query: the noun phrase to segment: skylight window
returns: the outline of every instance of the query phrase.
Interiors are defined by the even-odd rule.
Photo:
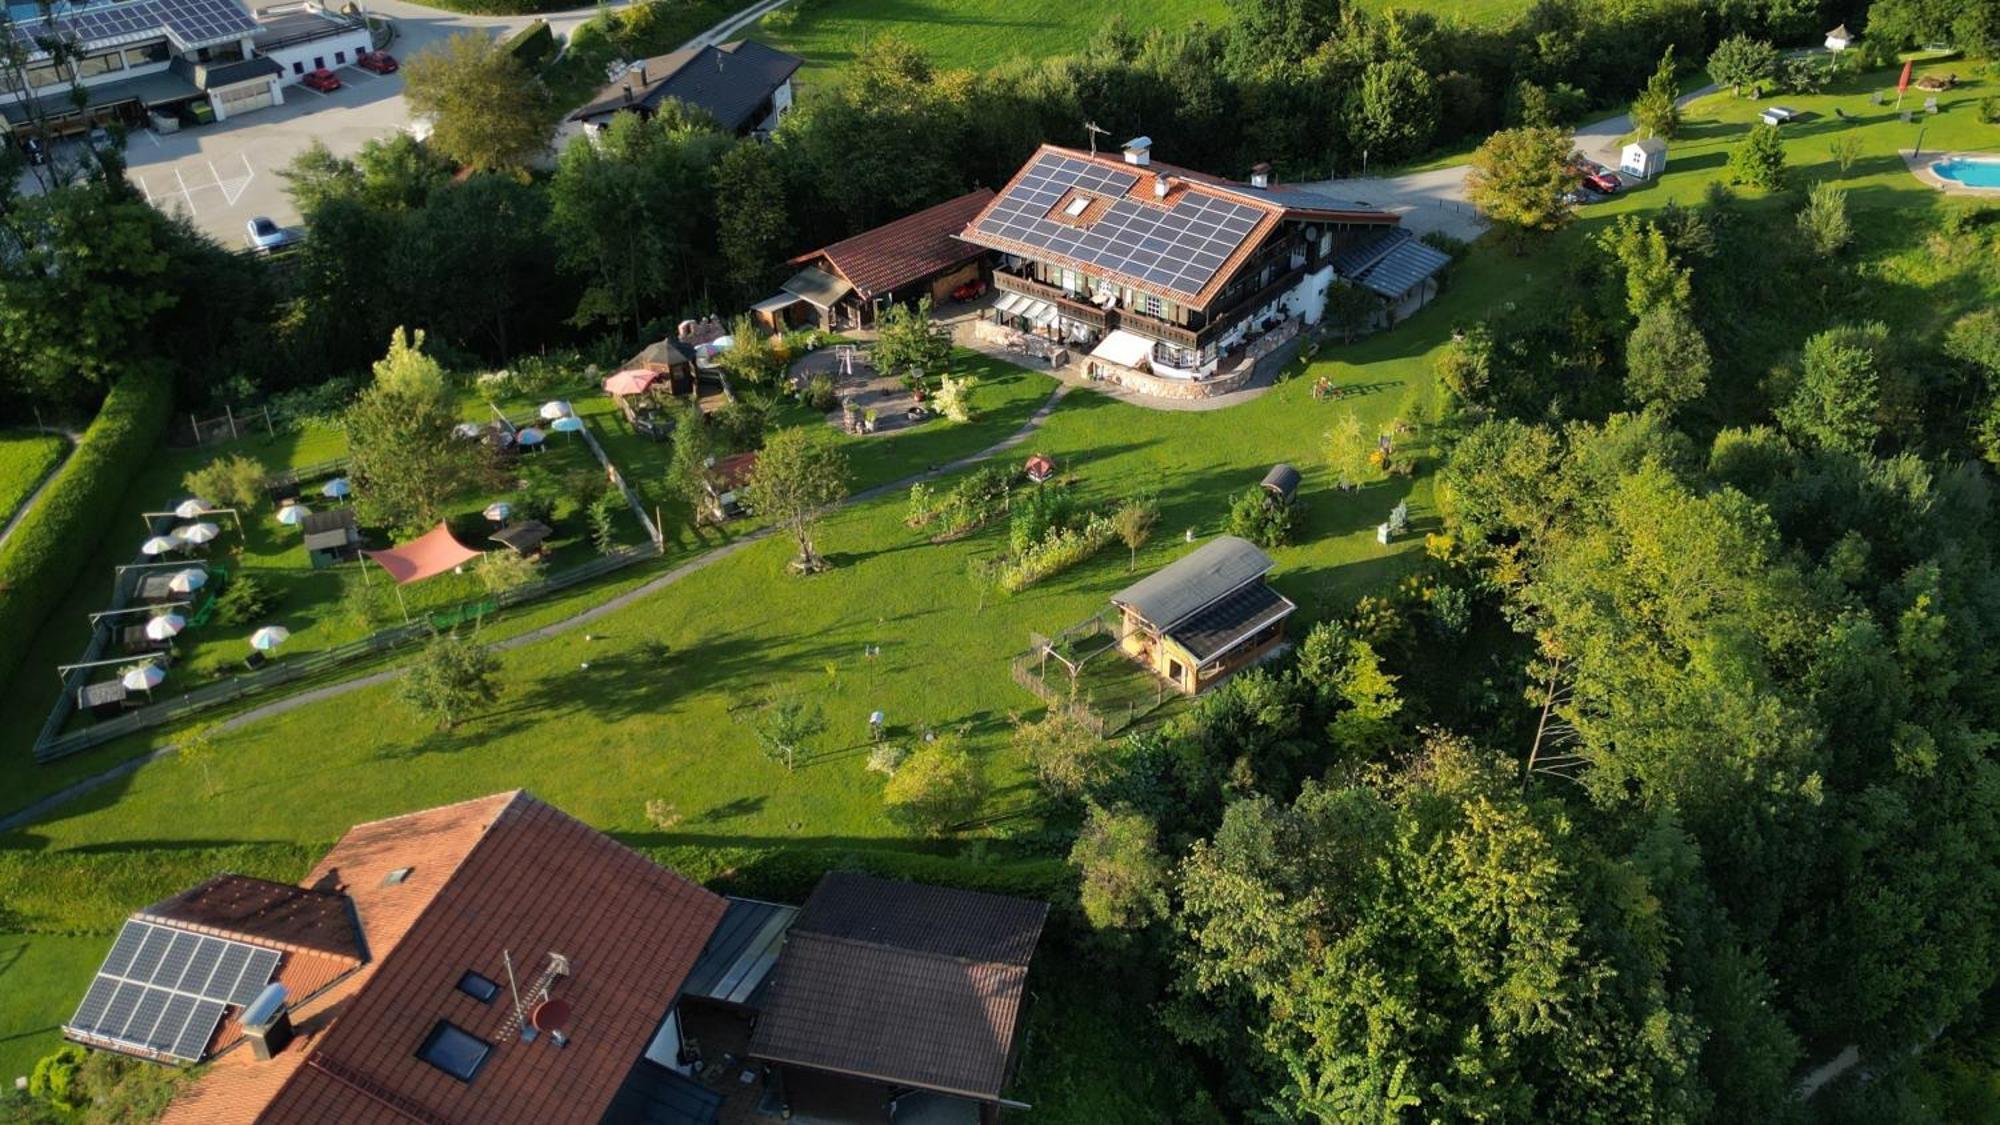
[[[466,971],[456,985],[457,990],[483,1003],[489,1003],[499,994],[499,987],[497,983],[474,971]]]
[[[1062,210],[1065,215],[1072,218],[1080,217],[1089,206],[1092,201],[1089,197],[1079,195],[1070,201]]]
[[[492,1045],[445,1021],[439,1021],[417,1052],[417,1057],[463,1082],[471,1082],[491,1052]]]
[[[409,867],[402,867],[393,870],[386,874],[381,885],[385,887],[401,884],[409,877],[413,869]]]

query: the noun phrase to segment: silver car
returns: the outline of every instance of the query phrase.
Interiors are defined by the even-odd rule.
[[[286,247],[297,241],[297,235],[292,231],[279,226],[271,218],[260,216],[249,220],[246,225],[250,248],[259,252],[269,253]]]

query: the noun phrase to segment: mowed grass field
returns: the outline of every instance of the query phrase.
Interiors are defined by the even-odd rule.
[[[0,432],[0,526],[11,519],[19,507],[66,456],[70,443],[66,437],[54,434],[19,432]]]

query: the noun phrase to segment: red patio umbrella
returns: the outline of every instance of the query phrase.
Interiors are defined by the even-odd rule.
[[[604,380],[603,387],[606,392],[613,395],[630,395],[643,393],[655,382],[664,376],[660,373],[646,369],[628,369],[616,373]]]

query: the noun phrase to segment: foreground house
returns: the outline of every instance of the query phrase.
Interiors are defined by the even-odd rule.
[[[1044,904],[846,876],[828,876],[803,910],[711,893],[519,790],[353,827],[297,886],[227,874],[131,915],[63,1032],[73,1042],[170,1065],[205,1064],[160,1119],[168,1125],[477,1123],[710,1125],[738,1098],[734,1121],[762,1104],[819,1106],[823,1119],[886,1123],[906,1086],[929,1089],[969,1119],[997,1105]],[[852,1057],[809,1050],[814,1042],[879,1053],[893,1062],[878,1076]],[[774,1037],[762,1055],[747,1046],[761,1012]]]
[[[1284,642],[1285,622],[1297,606],[1265,583],[1274,561],[1254,544],[1235,536],[1221,536],[1112,596],[1111,602],[1120,615],[1117,631],[1119,648],[1187,694],[1194,694],[1268,654]]]
[[[790,260],[802,269],[783,284],[779,293],[752,308],[761,323],[774,330],[809,322],[830,331],[872,327],[884,306],[930,298],[935,306],[947,302],[957,287],[981,279],[981,263],[987,251],[958,239],[959,232],[995,198],[992,190],[983,188]]]
[[[1156,162],[1147,137],[1127,142],[1121,158],[1044,145],[960,235],[963,240],[1003,255],[993,281],[1000,294],[991,327],[1040,336],[1064,347],[1089,348],[1085,372],[1148,393],[1174,397],[1209,397],[1248,383],[1261,359],[1276,352],[1324,315],[1328,289],[1339,276],[1335,260],[1358,241],[1399,224],[1399,217],[1363,203],[1335,199],[1312,189],[1278,184],[1261,164],[1245,184]]]
[[[605,128],[618,113],[629,112],[650,118],[668,98],[708,113],[724,131],[740,136],[770,133],[794,104],[794,76],[804,60],[752,40],[739,41],[685,49],[636,62],[593,96],[592,100],[568,116],[593,131]]]
[[[103,124],[178,129],[180,118],[220,120],[284,102],[283,86],[315,66],[346,66],[371,46],[364,23],[301,2],[253,13],[238,0],[107,0],[54,7],[46,13],[34,7],[11,5],[6,31],[26,56],[25,89],[0,89],[0,113],[11,131],[31,128],[36,106],[55,134],[77,133]],[[58,67],[43,44],[49,41],[71,42],[80,54],[72,65]],[[72,84],[81,88],[85,103],[80,109],[71,100]]]

